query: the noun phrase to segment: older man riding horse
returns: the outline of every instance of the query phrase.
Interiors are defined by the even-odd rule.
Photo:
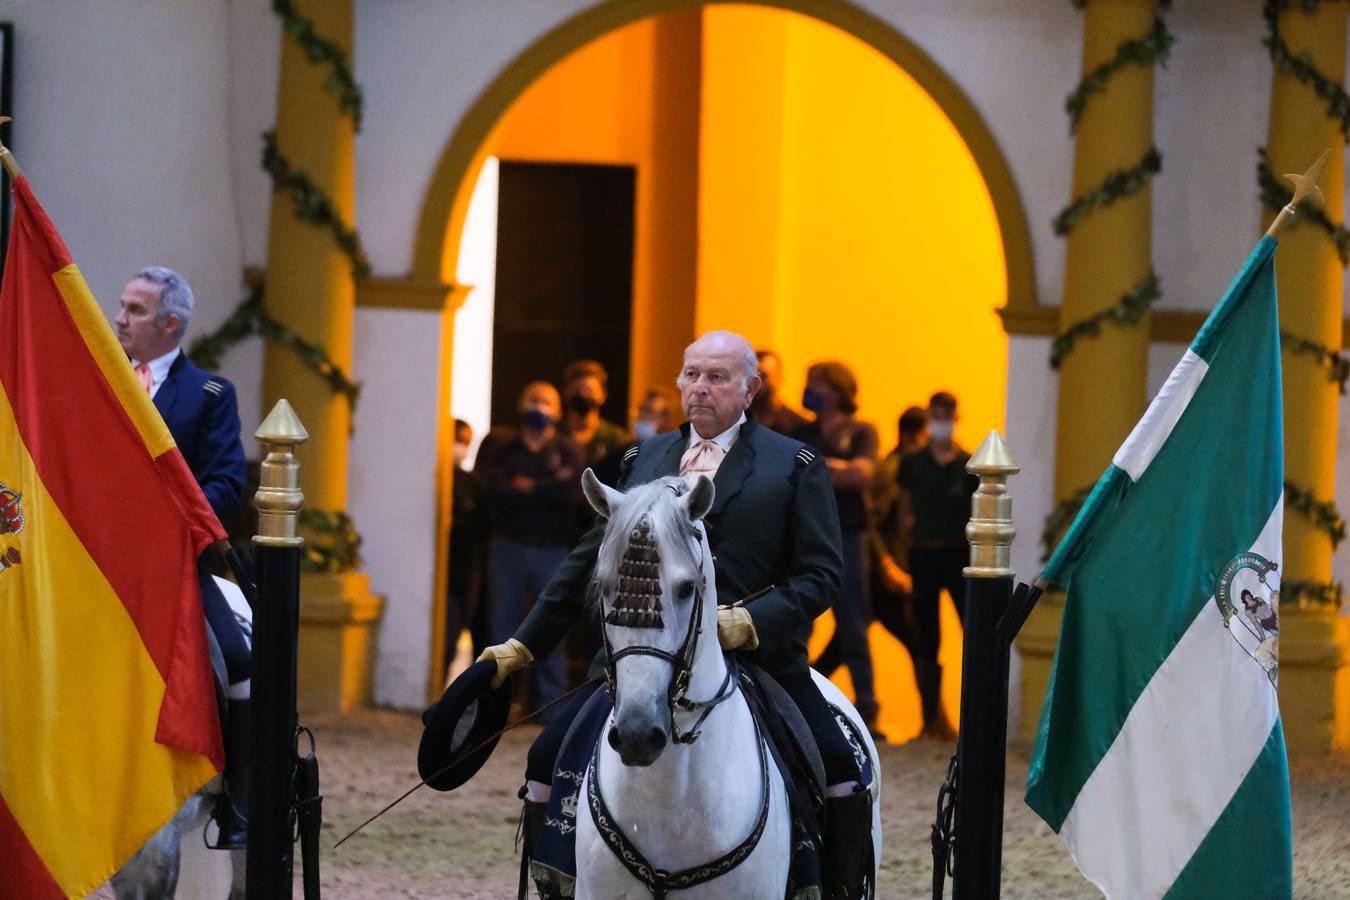
[[[824,845],[824,870],[827,898],[860,897],[871,878],[871,795],[864,784],[855,751],[811,675],[806,657],[812,620],[829,607],[840,586],[842,567],[838,518],[826,466],[811,448],[757,425],[747,408],[761,384],[755,352],[742,337],[725,332],[710,332],[687,347],[678,381],[687,422],[678,430],[648,440],[627,452],[620,488],[679,474],[691,482],[701,475],[713,478],[716,499],[704,518],[715,571],[718,635],[721,645],[771,675],[799,709],[817,743],[827,782]],[[587,592],[606,525],[602,518],[569,555],[513,638],[484,652],[482,659],[496,659],[498,685],[511,673],[552,651],[571,627],[584,619]],[[541,827],[557,757],[572,719],[582,707],[579,697],[547,726],[529,752],[525,793],[527,830]]]

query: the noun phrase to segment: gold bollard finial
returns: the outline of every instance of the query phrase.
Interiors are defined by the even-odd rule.
[[[1011,511],[1011,498],[1008,494],[1006,483],[1008,477],[1020,471],[1020,466],[996,429],[992,430],[967,464],[966,470],[980,477],[980,484],[972,498],[972,515],[966,527],[966,534],[971,546],[970,565],[962,570],[965,576],[975,578],[1010,578],[1015,574],[1011,566],[1011,546],[1015,533]]]
[[[257,544],[272,546],[302,546],[305,540],[297,534],[299,512],[303,506],[304,496],[299,486],[299,464],[292,451],[295,446],[308,440],[308,433],[287,400],[280,399],[255,433],[255,438],[267,446],[267,453],[261,464],[260,487],[254,497],[259,516],[258,533],[252,540]]]

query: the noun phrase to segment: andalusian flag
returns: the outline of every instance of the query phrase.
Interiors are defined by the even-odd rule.
[[[1040,578],[1067,588],[1061,634],[1031,762],[1026,801],[1061,835],[1082,872],[1111,898],[1290,897],[1292,892],[1292,841],[1287,761],[1276,695],[1283,475],[1281,376],[1273,238],[1264,237],[1097,484]]]
[[[83,897],[107,879],[222,765],[222,750],[196,568],[199,552],[224,533],[58,235],[22,177],[15,180],[13,229],[0,294],[0,897]]]

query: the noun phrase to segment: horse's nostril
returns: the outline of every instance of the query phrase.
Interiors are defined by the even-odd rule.
[[[662,749],[665,745],[666,741],[666,737],[663,731],[659,727],[654,727],[649,730],[647,737],[648,746],[655,750]]]
[[[612,749],[618,751],[620,748],[620,736],[617,727],[611,726],[608,731],[607,736],[608,742]]]

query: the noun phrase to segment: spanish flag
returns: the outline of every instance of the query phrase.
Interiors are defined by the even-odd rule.
[[[21,176],[15,180],[12,232],[0,292],[0,898],[84,897],[107,879],[224,764],[196,567],[197,556],[224,533],[55,229]]]

